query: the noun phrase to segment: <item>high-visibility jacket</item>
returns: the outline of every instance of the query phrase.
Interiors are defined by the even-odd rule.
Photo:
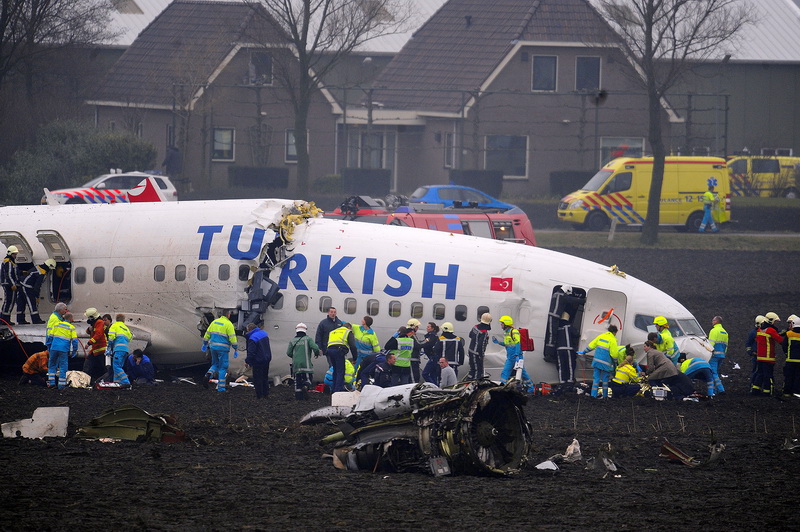
[[[794,327],[786,332],[786,362],[800,363],[800,327]]]
[[[712,344],[713,350],[712,357],[725,358],[728,345],[728,334],[722,326],[722,325],[718,323],[714,325],[709,333],[709,340]]]
[[[128,327],[122,321],[115,321],[110,327],[108,333],[108,346],[112,352],[129,352],[129,343],[133,336]]]
[[[689,358],[681,363],[680,367],[680,371],[685,374],[690,375],[694,373],[699,370],[706,369],[711,369],[709,363],[704,360],[700,358]]]
[[[53,312],[48,319],[46,327],[46,340],[45,345],[49,348],[52,342],[52,329],[57,323],[63,319],[61,315],[56,312]]]
[[[396,337],[397,349],[390,351],[396,355],[395,367],[411,367],[411,361],[414,345],[414,339],[409,337]]]
[[[221,316],[212,322],[209,326],[204,336],[204,344],[208,344],[212,350],[223,351],[228,352],[231,346],[235,351],[238,347],[236,334],[232,324],[226,316]]]
[[[715,205],[719,202],[719,196],[715,192],[707,191],[703,194],[703,199],[704,207],[712,208],[713,209]]]
[[[637,370],[632,365],[628,364],[622,364],[616,368],[615,376],[613,377],[612,381],[621,384],[625,384],[638,382],[639,378]]]
[[[105,330],[105,322],[99,318],[91,325],[91,337],[88,342],[90,349],[90,353],[97,356],[101,355],[105,352],[107,345],[107,340]]]
[[[372,329],[360,325],[355,327],[352,330],[354,337],[357,351],[359,357],[364,357],[373,352],[380,352],[380,345],[377,336]]]
[[[503,344],[506,349],[507,359],[513,358],[515,361],[522,356],[520,341],[520,334],[518,329],[511,327],[504,329],[504,335]]]
[[[345,368],[344,383],[349,385],[353,382],[355,375],[355,370],[353,364],[347,359],[345,359]],[[330,386],[334,385],[333,384],[333,367],[331,366],[326,373],[324,377],[324,382]]]
[[[343,347],[347,349],[349,345],[348,340],[348,335],[352,332],[349,328],[343,326],[335,329],[330,332],[328,338],[328,348],[337,347]]]
[[[659,340],[656,344],[656,349],[663,353],[675,363],[677,363],[677,360],[680,354],[673,337],[669,328],[666,327],[658,332],[659,336]]]
[[[62,319],[55,324],[51,332],[52,334],[52,340],[48,350],[52,351],[69,352],[77,353],[78,345],[77,334],[74,325]]]
[[[609,331],[599,335],[588,344],[586,351],[596,350],[592,364],[592,367],[598,368],[607,371],[611,371],[614,367],[612,353],[615,358],[619,351],[619,347],[615,335]]]
[[[22,371],[27,374],[32,375],[39,373],[45,373],[48,371],[49,359],[49,352],[46,350],[32,354],[22,366]]]
[[[775,363],[776,355],[776,344],[782,343],[783,339],[773,325],[769,325],[764,328],[758,330],[756,335],[757,357],[757,361],[762,362]]]

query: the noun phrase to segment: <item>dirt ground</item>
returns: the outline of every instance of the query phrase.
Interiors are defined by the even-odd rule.
[[[469,528],[516,530],[735,530],[753,526],[775,530],[797,527],[796,492],[800,475],[800,457],[781,448],[786,438],[795,438],[800,417],[800,400],[785,401],[747,396],[749,362],[742,348],[754,315],[774,310],[783,318],[800,310],[800,253],[666,251],[655,254],[643,251],[570,249],[565,251],[620,268],[674,295],[691,310],[707,330],[714,314],[722,314],[731,339],[724,380],[728,393],[711,403],[659,402],[643,398],[596,401],[583,396],[533,397],[525,409],[534,430],[534,446],[527,469],[512,478],[436,477],[420,474],[376,474],[334,470],[317,441],[334,430],[324,426],[301,427],[297,420],[308,411],[329,404],[329,396],[314,393],[308,402],[297,402],[287,386],[275,387],[266,401],[256,401],[252,389],[235,388],[224,396],[183,382],[123,391],[69,390],[60,393],[31,386],[19,387],[14,376],[0,376],[0,421],[28,418],[37,406],[70,406],[69,436],[107,408],[132,403],[154,413],[174,414],[191,441],[174,444],[104,443],[74,439],[0,440],[0,530],[97,529],[135,530],[306,529],[456,530]],[[532,466],[565,449],[576,437],[585,457],[595,456],[602,444],[611,443],[621,474],[602,478],[604,471],[586,469],[586,463],[564,464],[558,474],[537,472]],[[712,438],[726,445],[721,461],[713,468],[692,468],[658,457],[665,438],[692,456],[705,459]],[[776,381],[782,383],[779,361]]]

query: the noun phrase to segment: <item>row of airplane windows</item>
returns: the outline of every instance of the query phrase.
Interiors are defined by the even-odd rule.
[[[338,309],[346,315],[354,315],[359,312],[358,299],[351,297],[346,297]],[[433,321],[445,320],[447,313],[447,306],[442,303],[433,303],[430,315]],[[376,299],[367,299],[366,308],[360,312],[370,316],[378,316],[380,312],[380,302]],[[422,320],[425,315],[423,302],[414,302],[410,304],[409,317]],[[402,301],[393,300],[388,303],[388,315],[393,318],[398,318],[402,316]],[[453,308],[455,321],[462,322],[468,320],[469,314],[467,305],[457,305]],[[295,297],[295,309],[304,312],[309,310],[310,302],[308,295],[300,294]],[[101,284],[105,282],[106,274],[106,268],[102,266],[92,268],[92,283]],[[124,283],[125,271],[124,266],[114,266],[111,273],[111,280],[116,283]],[[76,284],[85,284],[88,280],[86,267],[76,267],[74,280]],[[174,270],[174,280],[180,282],[186,281],[187,275],[187,269],[185,265],[177,265]],[[230,280],[230,264],[221,264],[218,269],[217,278],[222,281]],[[202,264],[197,267],[197,281],[207,281],[209,276],[209,268],[207,264]],[[158,264],[154,269],[154,281],[163,282],[166,278],[166,267]],[[319,299],[319,311],[326,314],[333,303],[332,298],[325,296]],[[239,265],[238,275],[239,281],[247,281],[251,269],[246,265]],[[476,310],[475,320],[479,320],[484,313],[489,312],[489,307],[479,306]],[[283,297],[272,308],[279,309],[283,307]]]

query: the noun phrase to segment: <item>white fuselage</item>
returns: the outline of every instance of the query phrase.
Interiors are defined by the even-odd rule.
[[[606,266],[540,248],[482,238],[401,227],[312,218],[294,228],[287,261],[271,275],[279,283],[283,297],[280,308],[266,310],[263,328],[269,333],[273,355],[271,374],[287,375],[290,359],[284,354],[298,322],[306,323],[312,338],[328,307],[335,306],[341,319],[358,325],[367,313],[374,318],[374,328],[382,344],[412,316],[422,321],[421,334],[427,321],[454,323],[455,333],[465,339],[482,312],[490,312],[494,318],[491,334],[503,338],[497,317],[511,315],[517,327],[528,328],[537,350],[525,353],[526,367],[535,381],[557,381],[555,365],[544,362],[541,354],[551,296],[555,285],[579,286],[589,293],[581,333],[582,347],[610,322],[599,317],[610,313],[618,326],[620,343],[642,344],[648,331],[635,327],[635,317],[663,315],[673,319],[694,320],[690,313],[670,296],[635,278],[613,274]],[[0,207],[0,231],[18,231],[31,246],[37,264],[47,258],[47,251],[37,239],[37,230],[56,230],[68,247],[72,274],[72,298],[68,303],[77,319],[90,306],[102,313],[124,313],[130,326],[149,338],[148,353],[157,365],[201,363],[205,359],[198,325],[202,314],[240,306],[252,268],[259,264],[265,246],[276,235],[269,225],[281,221],[282,209],[293,206],[290,200],[222,200],[194,202]],[[497,378],[505,358],[504,348],[489,343],[485,367]],[[684,344],[698,346],[693,355],[707,357],[702,337]],[[53,301],[41,305],[44,317],[52,309]],[[242,355],[233,364],[242,364]]]

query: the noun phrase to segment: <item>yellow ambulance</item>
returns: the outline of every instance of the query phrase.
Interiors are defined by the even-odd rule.
[[[799,193],[798,180],[800,176],[800,157],[776,156],[736,156],[729,159],[727,163],[730,173],[732,193],[736,196],[752,196],[797,198]]]
[[[558,215],[560,220],[573,224],[576,228],[595,231],[604,230],[612,220],[631,226],[641,226],[645,220],[652,177],[653,157],[618,158],[611,161],[589,180],[583,188],[564,197],[559,204]],[[660,208],[660,225],[697,231],[703,218],[703,196],[711,182],[721,201],[711,211],[717,224],[730,221],[730,180],[725,160],[717,157],[700,157],[666,156]]]

